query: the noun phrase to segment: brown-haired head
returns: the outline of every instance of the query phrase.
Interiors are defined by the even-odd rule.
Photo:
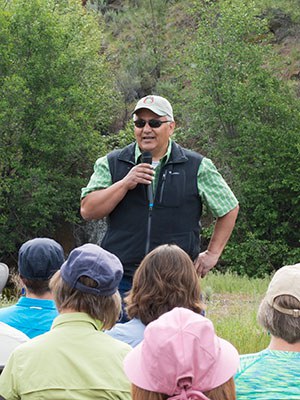
[[[84,312],[93,318],[99,320],[103,323],[103,329],[111,329],[115,324],[119,317],[121,309],[121,299],[118,291],[117,291],[111,295],[105,296],[101,296],[91,293],[85,293],[75,288],[71,288],[62,278],[60,271],[57,271],[51,279],[50,282],[50,288],[58,310],[61,313],[65,311],[80,312]],[[79,278],[80,283],[88,287],[92,288],[97,286],[97,282],[87,276],[83,276]]]
[[[236,400],[236,392],[234,380],[232,376],[229,380],[216,388],[210,390],[203,393],[206,396],[211,400]],[[166,400],[171,396],[160,393],[149,391],[136,386],[132,382],[131,386],[132,400]]]
[[[263,327],[275,337],[280,338],[290,344],[300,343],[300,318],[299,314],[300,306],[300,302],[295,297],[288,295],[279,295],[274,301],[273,307],[269,305],[266,298],[263,299],[259,307],[257,319],[260,325]],[[286,312],[281,312],[274,307],[278,306]],[[293,311],[299,313],[292,315]],[[290,310],[292,314],[286,314]]]
[[[33,280],[24,278],[20,275],[19,279],[21,282],[20,283],[26,287],[26,294],[30,293],[36,295],[34,296],[41,297],[47,295],[45,294],[50,294],[50,290],[49,285],[50,279],[48,280]]]
[[[200,298],[201,291],[198,277],[193,263],[188,255],[179,246],[166,244],[159,246],[147,254],[134,274],[132,287],[125,299],[127,315],[131,318],[139,318],[146,325],[157,318],[164,313],[171,310],[176,307],[182,307],[187,308],[199,314],[204,308]]]
[[[296,263],[298,264],[285,266],[276,271],[271,280],[265,295],[260,305],[258,312],[258,321],[266,330],[270,332],[272,336],[282,339],[290,344],[300,343],[300,289],[299,285],[300,273],[300,263]]]

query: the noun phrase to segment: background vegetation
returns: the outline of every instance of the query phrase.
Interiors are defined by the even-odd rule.
[[[107,133],[115,111],[117,100],[107,61],[99,51],[102,38],[101,28],[93,16],[86,13],[78,1],[64,1],[60,2],[39,0],[21,1],[1,1],[0,43],[1,47],[0,68],[0,174],[0,230],[1,256],[15,253],[18,245],[27,239],[36,236],[53,236],[65,221],[76,221],[79,202],[79,189],[83,181],[82,177],[87,176],[89,169],[98,153],[100,147],[96,144],[101,133]]]
[[[96,158],[112,148],[123,145],[132,140],[131,110],[139,97],[151,93],[161,94],[169,99],[174,107],[177,125],[176,139],[182,144],[212,158],[238,197],[241,209],[237,226],[218,267],[221,271],[230,270],[242,275],[262,277],[285,264],[299,262],[300,178],[299,156],[300,146],[300,88],[299,1],[281,0],[276,2],[276,10],[270,0],[241,1],[141,0],[112,1],[108,0],[88,1],[0,0],[0,259],[13,265],[20,244],[34,236],[58,237],[66,249],[64,235],[66,223],[71,234],[83,224],[79,215],[80,188],[86,184]],[[204,238],[209,239],[213,221],[208,213],[204,219]],[[75,237],[73,246],[81,239]]]
[[[260,351],[268,346],[270,340],[270,336],[257,322],[257,313],[259,305],[267,289],[270,279],[269,277],[263,278],[251,278],[227,272],[225,273],[210,273],[200,282],[206,305],[206,316],[213,321],[217,334],[231,342],[238,350],[240,354],[252,353]]]

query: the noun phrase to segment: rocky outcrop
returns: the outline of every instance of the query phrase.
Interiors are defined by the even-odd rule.
[[[280,44],[285,38],[289,37],[300,36],[300,26],[292,20],[292,17],[281,9],[277,8],[268,8],[263,15],[268,21],[270,31],[274,34],[275,41]]]

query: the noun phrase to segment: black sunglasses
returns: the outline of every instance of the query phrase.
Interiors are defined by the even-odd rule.
[[[162,124],[168,122],[172,122],[170,121],[164,121],[153,119],[147,121],[142,119],[139,119],[134,121],[134,125],[138,128],[144,128],[147,122],[151,128],[159,128]]]

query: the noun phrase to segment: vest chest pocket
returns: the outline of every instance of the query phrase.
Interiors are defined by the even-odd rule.
[[[183,202],[184,197],[186,190],[186,178],[185,171],[179,171],[165,170],[158,184],[156,196],[155,201],[158,206],[169,207],[179,207]]]

